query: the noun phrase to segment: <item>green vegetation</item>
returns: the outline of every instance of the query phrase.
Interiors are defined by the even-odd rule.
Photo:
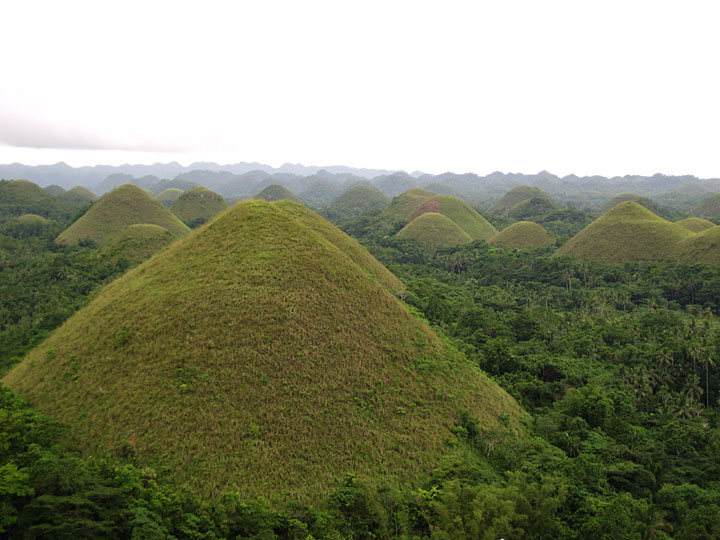
[[[549,201],[549,204],[554,204],[548,194],[536,187],[524,185],[513,188],[507,192],[502,198],[492,205],[489,211],[494,214],[499,215],[507,215],[512,208],[526,201],[533,199],[540,199],[544,201]]]
[[[32,226],[35,225],[39,225],[43,226],[48,225],[52,223],[52,221],[44,217],[40,216],[36,214],[26,214],[16,218],[16,222],[23,225],[28,225]]]
[[[546,247],[555,243],[555,237],[540,225],[532,222],[524,221],[520,221],[504,229],[489,240],[489,243],[501,247],[514,249]]]
[[[329,206],[337,197],[343,193],[343,186],[336,181],[325,179],[319,179],[306,189],[299,194],[301,199],[312,208],[324,208]]]
[[[720,265],[720,227],[713,226],[681,240],[676,249],[676,260],[690,264],[695,263],[700,263],[715,266]]]
[[[27,214],[36,214],[49,219],[57,219],[65,216],[67,212],[60,202],[52,195],[35,184],[26,180],[0,180],[0,222]]]
[[[256,200],[241,203],[186,238],[180,240],[109,285],[5,376],[4,383],[29,399],[33,406],[70,426],[70,437],[87,455],[133,455],[138,463],[170,467],[174,484],[214,498],[231,489],[245,497],[264,496],[272,500],[321,500],[349,470],[374,483],[378,478],[397,487],[416,483],[445,453],[461,458],[469,449],[461,444],[451,451],[444,445],[464,410],[476,430],[517,430],[523,415],[515,403],[449,343],[441,339],[345,253],[280,206]]]
[[[720,217],[720,194],[710,194],[701,200],[696,207],[693,208],[691,212],[692,216],[709,219],[714,219]]]
[[[160,192],[156,196],[157,200],[161,202],[164,206],[168,208],[172,207],[179,198],[183,195],[184,191],[178,188],[167,188]]]
[[[218,214],[229,207],[222,196],[208,189],[201,186],[195,186],[188,191],[182,194],[171,208],[172,213],[174,214],[189,227],[194,228],[210,220]]]
[[[353,218],[366,213],[384,209],[390,202],[388,198],[376,188],[365,185],[359,185],[353,187],[346,191],[332,202],[328,209],[328,214],[335,218]]]
[[[426,213],[438,213],[447,217],[459,227],[473,240],[488,240],[497,233],[496,229],[484,218],[475,210],[466,203],[460,199],[451,195],[437,195],[423,203],[411,216],[411,221]]]
[[[255,195],[255,198],[271,202],[283,200],[287,199],[298,203],[303,204],[303,201],[293,194],[290,190],[283,186],[278,184],[271,184]]]
[[[617,196],[601,206],[598,210],[598,213],[604,214],[624,202],[631,201],[643,206],[655,214],[660,214],[661,210],[655,202],[650,198],[631,193],[626,193]]]
[[[64,193],[65,193],[66,190],[62,187],[58,185],[53,185],[45,186],[43,189],[50,194],[56,197]]]
[[[59,244],[69,245],[88,240],[101,245],[133,224],[154,224],[165,228],[178,237],[187,234],[189,230],[184,224],[150,194],[144,190],[132,184],[125,184],[105,194],[99,201],[92,205],[88,211],[58,236],[56,240]]]
[[[395,197],[387,207],[380,213],[388,224],[401,223],[403,226],[409,222],[412,216],[424,202],[438,194],[418,188],[413,188]]]
[[[703,231],[709,228],[715,227],[715,224],[708,220],[702,218],[692,217],[678,221],[677,224],[682,226],[690,231],[694,233],[698,233]]]
[[[560,209],[559,205],[546,195],[542,197],[534,197],[518,203],[507,210],[506,215],[514,219],[525,220],[538,217],[543,216]]]
[[[128,227],[103,245],[100,250],[101,254],[110,257],[124,258],[129,265],[133,266],[141,262],[176,240],[177,236],[161,226],[150,224],[133,224]]]
[[[82,186],[76,186],[59,195],[58,199],[65,207],[72,209],[82,209],[87,207],[94,202],[98,200],[98,197],[88,189]]]
[[[417,241],[428,253],[432,254],[441,248],[453,247],[460,244],[472,242],[473,238],[449,218],[443,214],[429,212],[431,213],[424,213],[415,218],[397,233],[397,237],[401,239]]]
[[[656,215],[636,202],[627,201],[621,203],[594,221],[559,249],[554,256],[567,256],[580,261],[595,261],[607,263],[620,263],[632,261],[659,260],[672,260],[675,256],[675,249],[679,242],[692,234],[689,230],[679,224],[670,222]]]

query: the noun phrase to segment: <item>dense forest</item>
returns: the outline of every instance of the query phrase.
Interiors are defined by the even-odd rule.
[[[720,537],[720,373],[716,364],[720,354],[720,268],[658,261],[609,265],[552,256],[558,245],[593,219],[586,211],[550,208],[538,221],[559,238],[557,244],[534,249],[508,250],[479,240],[429,253],[415,241],[393,237],[403,223],[388,224],[378,210],[337,223],[405,283],[401,300],[493,378],[529,412],[522,436],[482,429],[470,412],[460,414],[445,444],[448,451],[419,486],[403,488],[387,484],[382,477],[367,479],[347,471],[329,497],[314,505],[291,503],[281,507],[228,492],[215,501],[191,495],[168,481],[169,471],[140,465],[130,443],[118,455],[102,458],[83,457],[67,438],[67,428],[38,413],[7,388],[0,388],[0,533],[8,538],[175,538],[336,539],[340,538],[455,539],[711,539]],[[5,372],[111,281],[133,265],[121,253],[110,256],[88,240],[73,246],[56,245],[54,238],[83,212],[48,225],[23,225],[8,219],[0,228],[0,371]],[[514,220],[485,214],[499,230]],[[450,451],[458,446],[469,450],[461,455]]]

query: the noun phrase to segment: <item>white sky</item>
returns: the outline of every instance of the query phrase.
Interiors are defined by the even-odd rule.
[[[55,1],[3,0],[0,12],[0,164],[18,161],[33,165],[64,160],[72,165],[208,160],[222,162],[257,161],[277,166],[285,162],[414,170],[488,173],[497,170],[532,173],[544,169],[560,174],[691,174],[720,177],[720,2],[706,1],[435,1],[256,1],[215,2]]]

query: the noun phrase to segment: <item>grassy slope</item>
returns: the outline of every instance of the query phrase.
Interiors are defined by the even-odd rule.
[[[255,198],[268,201],[290,200],[302,204],[302,201],[287,188],[278,184],[271,184],[255,195]]]
[[[516,249],[541,247],[553,244],[555,241],[555,237],[540,225],[532,222],[522,221],[513,224],[504,229],[489,240],[489,243],[495,245],[502,247]]]
[[[680,241],[677,247],[677,253],[676,257],[678,261],[688,263],[703,263],[716,266],[720,264],[720,227],[714,226],[703,230]]]
[[[177,188],[167,188],[156,195],[157,200],[167,207],[171,207],[179,198],[185,192],[181,189]]]
[[[50,194],[56,197],[67,191],[62,187],[58,185],[53,184],[51,185],[41,188]]]
[[[487,240],[499,232],[491,224],[469,205],[464,201],[451,195],[439,195],[432,200],[437,200],[438,204],[439,212],[449,218],[468,234],[474,240]]]
[[[47,218],[56,218],[63,214],[64,210],[57,198],[30,181],[24,180],[0,180],[0,221],[31,213],[40,215]]]
[[[597,261],[609,263],[619,263],[633,261],[674,259],[676,247],[681,240],[693,234],[682,226],[659,217],[638,203],[627,201],[620,204],[594,221],[559,249],[553,256],[569,256],[582,261]]]
[[[58,196],[58,199],[61,203],[70,208],[81,208],[98,200],[98,196],[84,186],[76,186]]]
[[[228,205],[222,196],[202,186],[195,186],[188,191],[182,194],[171,208],[172,213],[176,215],[180,220],[187,224],[194,222],[201,219],[208,220],[214,217],[221,212],[227,209]]]
[[[396,196],[381,214],[385,221],[389,223],[400,222],[407,224],[410,220],[414,212],[426,201],[438,194],[418,188],[413,188],[397,196]]]
[[[62,244],[74,244],[86,238],[90,238],[99,244],[106,242],[132,224],[155,224],[167,229],[176,236],[186,235],[190,231],[185,225],[158,201],[143,189],[131,184],[126,184],[107,193],[97,202],[79,219],[59,235],[56,241]]]
[[[489,209],[490,212],[497,215],[503,215],[512,207],[524,201],[537,197],[550,198],[548,194],[536,187],[524,185],[513,188],[509,191]]]
[[[687,218],[675,223],[682,226],[690,231],[694,233],[698,233],[710,228],[717,226],[710,221],[706,219],[695,217],[690,217],[692,218]]]
[[[384,194],[374,187],[363,185],[359,185],[353,187],[346,191],[334,200],[330,205],[330,209],[341,215],[349,217],[355,217],[370,211],[380,210],[388,206],[390,201]]]
[[[158,225],[148,224],[133,224],[114,237],[103,246],[102,253],[108,256],[124,256],[132,266],[137,264],[160,250],[175,241],[178,237],[165,228]]]
[[[100,454],[134,445],[139,461],[171,466],[176,482],[213,497],[226,488],[276,501],[294,497],[311,502],[325,496],[348,471],[405,485],[445,453],[463,451],[442,446],[462,409],[479,419],[482,428],[497,428],[499,414],[509,413],[512,426],[523,414],[513,399],[437,336],[337,247],[277,206],[259,200],[240,204],[111,283],[5,377],[4,382],[44,412],[71,425],[71,434],[84,451]]]
[[[404,287],[400,281],[362,246],[352,238],[323,218],[299,204],[288,200],[277,201],[274,205],[289,214],[316,233],[320,234],[361,267],[372,279],[376,280],[389,290],[396,293],[401,291]]]
[[[16,218],[17,222],[24,225],[47,225],[51,223],[51,220],[39,215],[35,214],[25,214]]]
[[[711,194],[704,198],[700,202],[691,212],[692,216],[710,219],[720,217],[720,194]]]
[[[414,219],[398,232],[396,236],[403,239],[416,240],[431,254],[441,248],[452,247],[462,244],[472,242],[473,238],[469,235],[447,216],[439,213],[424,213]]]

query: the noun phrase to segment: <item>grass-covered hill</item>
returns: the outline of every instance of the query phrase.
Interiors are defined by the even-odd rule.
[[[168,208],[172,207],[179,198],[183,195],[184,191],[179,188],[167,188],[160,192],[156,196],[157,200],[161,202],[164,206]]]
[[[522,185],[514,188],[509,191],[501,198],[492,205],[489,210],[492,213],[498,215],[506,215],[509,210],[515,206],[523,202],[534,198],[538,198],[548,200],[552,200],[548,194],[536,187],[532,186]]]
[[[411,216],[411,221],[426,213],[439,213],[447,217],[457,225],[474,240],[488,240],[498,232],[490,223],[468,204],[464,201],[456,197],[449,195],[436,195],[423,203]]]
[[[148,192],[132,184],[126,184],[116,188],[102,196],[87,212],[57,237],[56,241],[61,244],[75,244],[85,239],[89,239],[99,244],[106,242],[132,224],[154,224],[165,228],[178,237],[187,234],[189,230],[183,223]]]
[[[382,215],[383,219],[389,223],[400,223],[407,224],[410,220],[412,216],[424,202],[437,195],[436,193],[418,188],[413,188],[393,198],[390,204],[383,210]]]
[[[129,264],[134,266],[157,252],[164,247],[175,241],[178,237],[162,226],[150,224],[132,224],[111,239],[101,247],[101,252],[108,257],[124,257]]]
[[[202,186],[195,186],[180,196],[172,207],[170,211],[188,226],[195,227],[211,219],[221,212],[227,209],[228,205],[222,196]]]
[[[714,226],[691,235],[681,240],[678,245],[676,251],[676,259],[680,262],[691,264],[702,263],[714,266],[720,266],[720,226]]]
[[[615,197],[601,206],[600,207],[597,212],[600,214],[604,214],[623,202],[631,201],[643,206],[657,215],[661,210],[659,206],[650,198],[631,193],[625,193]]]
[[[52,223],[52,221],[42,216],[35,214],[25,214],[16,218],[16,222],[22,225],[48,225]]]
[[[64,215],[65,210],[57,198],[34,183],[26,180],[0,180],[0,222],[27,214],[36,214],[46,218],[55,219]]]
[[[359,216],[368,212],[381,210],[388,206],[390,202],[388,198],[380,191],[375,187],[364,185],[357,185],[347,190],[333,201],[329,207],[329,211],[335,215],[350,218]]]
[[[304,202],[290,191],[290,190],[283,186],[278,184],[271,184],[263,189],[254,196],[254,198],[272,202],[287,199],[301,204]]]
[[[491,244],[502,247],[515,249],[530,248],[536,248],[551,245],[555,242],[555,237],[543,227],[537,223],[526,221],[521,221],[515,223],[504,229],[489,240]]]
[[[300,208],[246,200],[105,287],[91,303],[68,320],[2,380],[39,410],[70,425],[69,437],[87,454],[130,453],[141,463],[169,466],[174,483],[210,497],[231,489],[246,497],[263,497],[272,501],[295,499],[313,502],[327,495],[348,472],[402,486],[434,468],[441,455],[468,452],[465,446],[448,447],[444,444],[464,411],[478,420],[480,429],[519,426],[520,406],[477,368],[437,335],[327,237],[304,224],[316,217],[297,218]]]
[[[534,197],[518,203],[506,211],[505,215],[513,219],[524,220],[545,216],[555,211],[560,209],[560,206],[548,196]]]
[[[44,190],[50,194],[56,197],[62,194],[67,190],[61,186],[53,184],[43,187]]]
[[[675,251],[679,242],[693,234],[679,223],[673,223],[658,216],[643,206],[633,201],[627,201],[619,204],[609,211],[595,220],[561,247],[553,256],[569,256],[580,261],[595,261],[607,263],[619,263],[652,260],[671,260],[675,258]]]
[[[691,214],[692,216],[704,218],[708,219],[712,219],[720,217],[720,194],[711,194],[701,200],[696,207],[692,208]]]
[[[343,193],[344,189],[343,185],[336,181],[323,178],[319,178],[299,194],[300,198],[311,207],[316,208],[323,208],[328,206],[339,196]]]
[[[429,212],[418,216],[409,223],[396,234],[398,238],[417,241],[430,253],[435,253],[438,249],[450,247],[454,247],[461,244],[472,242],[473,238],[458,225],[448,217],[440,213]]]
[[[695,217],[691,217],[678,221],[677,224],[682,226],[690,231],[694,233],[698,233],[710,228],[717,226],[710,221],[706,219]]]
[[[98,200],[98,196],[84,186],[76,186],[59,195],[58,199],[62,204],[71,209],[80,209]]]

